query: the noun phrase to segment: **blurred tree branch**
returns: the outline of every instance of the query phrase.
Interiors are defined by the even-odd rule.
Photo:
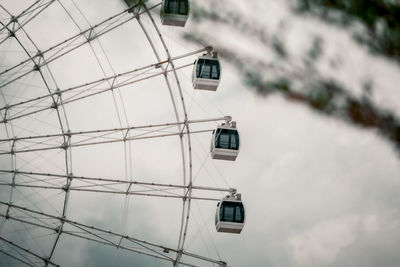
[[[294,0],[295,10],[300,13],[311,13],[318,16],[324,20],[333,23],[337,23],[345,26],[358,21],[365,25],[368,32],[368,36],[362,35],[357,35],[356,38],[359,42],[368,44],[372,51],[400,61],[400,2],[397,0]]]
[[[318,35],[312,42],[311,47],[301,63],[289,57],[284,44],[277,35],[270,35],[266,33],[263,26],[253,22],[249,23],[240,15],[230,12],[223,14],[194,5],[192,9],[192,17],[194,21],[208,20],[231,26],[255,39],[271,49],[280,60],[268,63],[259,59],[237,51],[228,45],[221,43],[212,44],[217,47],[220,56],[237,68],[245,82],[259,94],[265,96],[275,93],[280,94],[289,100],[305,104],[317,112],[340,119],[356,126],[377,129],[380,134],[395,145],[396,149],[400,153],[400,119],[396,117],[394,113],[381,106],[374,105],[369,99],[374,85],[368,81],[364,82],[364,92],[362,97],[356,97],[346,88],[333,79],[322,76],[314,64],[322,53],[323,41]],[[357,14],[365,11],[355,11],[358,0],[348,1],[356,5],[351,7],[342,3],[347,1],[337,1],[299,0],[303,5],[302,10],[309,10],[313,2],[331,7],[347,9],[350,14],[354,14],[372,25],[376,22],[368,16],[364,18]],[[184,37],[190,41],[205,45],[209,45],[206,37],[199,34],[186,33]],[[387,55],[398,55],[399,51],[394,44],[389,48],[381,51]],[[399,31],[397,25],[392,31]],[[371,1],[378,5],[380,1]],[[388,21],[394,18],[389,16]],[[367,8],[364,4],[361,8]],[[382,10],[376,14],[382,14]]]

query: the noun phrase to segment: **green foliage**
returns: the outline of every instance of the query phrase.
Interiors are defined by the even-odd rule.
[[[333,22],[341,23],[345,25],[356,19],[364,24],[370,33],[370,38],[367,39],[358,37],[359,41],[366,43],[372,48],[374,52],[380,53],[400,60],[400,3],[395,1],[383,0],[297,0],[297,10],[301,12],[316,12],[320,14],[323,19]],[[332,16],[326,16],[331,11],[339,12],[342,16],[335,20],[332,19]]]
[[[274,36],[272,40],[272,47],[275,51],[280,57],[285,58],[288,56],[284,45],[280,39],[276,36]]]
[[[316,60],[322,55],[323,49],[322,50],[323,45],[323,41],[321,37],[316,37],[313,42],[312,46],[308,53],[309,58],[315,61]]]
[[[320,110],[324,110],[328,111],[330,106],[332,106],[331,102],[334,96],[333,92],[328,89],[324,88],[326,87],[320,87],[322,88],[311,89],[308,94],[307,98],[309,99],[311,106],[312,106],[316,109]]]
[[[283,39],[277,34],[268,34],[262,26],[248,21],[239,15],[228,12],[223,13],[198,7],[194,4],[192,8],[192,17],[197,23],[201,20],[208,20],[218,23],[225,24],[245,33],[268,47],[274,52],[276,61],[267,64],[247,55],[241,54],[236,50],[229,47],[215,45],[220,57],[234,66],[243,76],[244,82],[260,95],[265,96],[272,94],[279,94],[290,101],[302,103],[318,113],[337,118],[360,127],[374,128],[394,144],[400,153],[400,120],[390,111],[369,101],[373,91],[373,83],[367,80],[363,83],[364,96],[360,97],[353,96],[350,91],[334,80],[325,78],[319,74],[314,64],[323,54],[324,40],[319,36],[314,37],[304,58],[305,65],[295,65],[287,50]],[[373,38],[366,36],[359,36],[359,41],[369,45],[375,52],[399,59],[400,27],[398,21],[394,19],[399,9],[388,1],[358,0],[293,0],[298,2],[298,11],[315,13],[316,8],[323,19],[343,25],[349,25],[356,19],[362,22]],[[209,45],[208,41],[197,35],[187,33],[183,36],[188,40],[204,46]],[[323,15],[331,12],[335,13],[332,17]],[[286,65],[294,67],[286,69],[282,67]],[[378,9],[377,5],[382,5]]]

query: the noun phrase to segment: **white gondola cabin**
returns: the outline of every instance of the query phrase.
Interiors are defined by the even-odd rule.
[[[235,195],[229,195],[222,199],[217,205],[215,217],[215,224],[217,232],[222,232],[240,234],[244,226],[245,222],[245,210],[243,204],[241,200],[241,194],[237,194]]]
[[[212,55],[205,55],[201,56],[195,61],[195,65],[193,69],[192,75],[192,79],[193,87],[196,89],[215,91],[217,90],[220,80],[221,74],[221,70],[220,63],[217,57],[217,53],[213,51]]]
[[[240,144],[239,139],[239,134],[236,128],[236,122],[228,122],[222,124],[215,130],[213,132],[210,149],[212,159],[228,160],[231,161],[235,161],[239,153],[239,148]]]
[[[163,0],[162,3],[161,11],[160,15],[161,19],[161,23],[164,25],[177,26],[184,27],[188,18],[189,14],[189,1],[187,0]]]

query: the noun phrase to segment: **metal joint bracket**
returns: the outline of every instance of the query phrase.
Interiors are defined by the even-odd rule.
[[[67,150],[69,146],[65,141],[60,147],[62,149]]]
[[[126,194],[128,197],[132,184],[133,183],[129,184],[127,191],[126,190]]]
[[[212,50],[213,52],[213,47],[211,46],[206,46],[205,49],[207,52],[207,53],[211,53]]]
[[[6,215],[6,219],[9,219],[10,205],[12,205],[12,202],[10,201],[7,208]]]
[[[11,16],[10,22],[13,23],[17,23],[18,22],[18,18],[14,16]]]
[[[65,134],[63,135],[69,138],[67,139],[71,138],[71,132],[68,128],[68,130],[62,134]],[[70,175],[72,175],[71,173]]]
[[[67,176],[67,185],[70,186],[71,182],[73,179],[73,174],[71,173],[70,172]]]
[[[56,109],[57,111],[59,104],[55,102],[53,102],[51,106],[52,109]]]
[[[114,77],[112,82],[110,90],[113,91],[115,89],[114,86],[116,82],[117,78],[118,77]]]
[[[2,122],[6,123],[7,121],[7,113],[9,109],[9,106],[7,105],[5,105],[4,110],[5,110],[4,114],[4,118]]]
[[[133,13],[134,12],[134,8],[136,7],[133,6],[128,9],[128,13]]]
[[[124,139],[123,139],[125,143],[127,140],[128,134],[130,133],[130,129],[127,129],[125,134],[124,135]]]
[[[68,184],[64,185],[62,189],[66,192],[68,192],[70,190],[70,186],[71,185]]]
[[[183,249],[177,251],[178,256],[176,260],[175,260],[173,265],[176,266],[178,259],[182,256],[183,252]]]
[[[56,95],[59,97],[61,97],[62,92],[61,91],[58,87],[55,92],[55,96]]]
[[[44,56],[42,52],[40,51],[42,50],[38,50],[35,56],[36,57],[38,57],[43,58]]]
[[[87,38],[87,41],[90,42],[96,38],[96,35],[92,33],[94,33],[94,28],[92,27],[89,32],[89,34]]]
[[[54,229],[56,233],[60,233],[61,229],[61,226],[62,225],[58,226]]]
[[[15,179],[18,172],[16,169],[13,173],[12,180],[12,187],[15,188]]]

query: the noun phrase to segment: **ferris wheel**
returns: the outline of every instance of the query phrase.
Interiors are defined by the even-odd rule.
[[[96,7],[72,0],[38,0],[23,4],[0,2],[0,235],[0,257],[8,266],[47,266],[78,265],[86,253],[81,249],[90,243],[99,255],[104,248],[154,259],[159,265],[164,263],[175,266],[229,266],[224,259],[191,251],[188,242],[204,235],[202,227],[212,224],[214,231],[229,234],[240,234],[245,224],[245,211],[239,192],[230,186],[214,161],[232,165],[239,154],[240,141],[236,123],[229,115],[198,105],[195,94],[202,95],[210,103],[222,80],[222,69],[217,52],[210,46],[192,49],[176,44],[174,31],[181,31],[190,17],[189,1],[179,0],[160,1],[126,0],[107,1]],[[198,216],[199,223],[193,223],[193,210],[199,202],[211,203],[213,210],[208,209],[207,220]],[[214,175],[204,168],[206,162],[215,167]],[[207,172],[212,179],[207,182],[198,177]],[[205,230],[209,237],[200,239],[205,243],[213,242],[210,233]],[[195,229],[189,238],[190,229]]]

